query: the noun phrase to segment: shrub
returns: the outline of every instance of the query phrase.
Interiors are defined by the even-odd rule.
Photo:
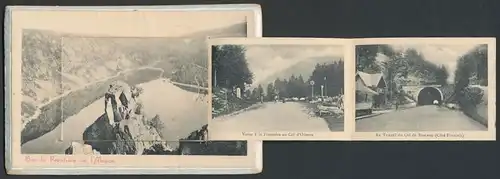
[[[482,89],[475,87],[469,87],[465,88],[463,93],[466,100],[467,100],[466,102],[476,105],[482,103],[483,101],[484,92]]]
[[[484,92],[482,89],[475,87],[464,87],[463,90],[458,93],[457,93],[455,98],[457,101],[460,108],[463,112],[466,115],[486,126],[487,126],[488,122],[486,121],[488,120],[486,116],[481,116],[479,110],[478,106],[479,104],[484,102],[483,100]]]
[[[226,89],[220,88],[215,88],[211,91],[213,91],[212,98],[212,117],[214,117],[222,115],[227,114],[240,110],[245,109],[256,103],[257,103],[257,101],[237,98],[235,95]]]

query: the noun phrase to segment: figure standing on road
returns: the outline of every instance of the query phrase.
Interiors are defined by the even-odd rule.
[[[402,91],[398,90],[396,94],[395,105],[396,106],[396,110],[400,109],[399,108],[400,103],[403,99],[404,97],[402,95]]]
[[[399,107],[399,100],[395,100],[395,105],[397,111]]]

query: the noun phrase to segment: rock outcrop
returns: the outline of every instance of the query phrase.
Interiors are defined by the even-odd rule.
[[[67,150],[66,148],[65,154],[82,155],[99,155],[100,153],[94,149],[93,150],[92,146],[75,142],[72,142],[70,147]]]
[[[118,81],[111,85],[105,97],[104,114],[100,116],[97,120],[84,131],[83,138],[85,145],[88,145],[101,154],[130,155],[142,155],[145,151],[148,152],[154,151],[167,153],[173,151],[162,140],[155,127],[150,125],[152,120],[160,120],[158,115],[147,121],[147,116],[143,112],[142,105],[136,103],[139,96],[138,92],[142,91],[134,87],[131,87],[126,83]]]

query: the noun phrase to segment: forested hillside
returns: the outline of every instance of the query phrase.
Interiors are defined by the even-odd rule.
[[[343,92],[344,82],[344,64],[343,60],[326,63],[317,63],[310,74],[306,76],[292,74],[287,78],[280,79],[280,78],[275,79],[275,81],[268,84],[264,87],[260,86],[247,94],[255,98],[262,92],[271,101],[275,95],[286,98],[295,97],[310,97],[313,92],[316,95],[321,95],[321,86],[323,86],[324,96],[337,96]],[[309,81],[314,81],[315,85],[311,86]]]
[[[388,45],[361,45],[356,47],[356,66],[358,71],[362,71],[368,73],[383,73],[385,78],[390,81],[401,84],[413,84],[415,85],[425,83],[434,83],[445,84],[448,77],[448,72],[445,66],[436,64],[429,61],[415,49],[409,48],[402,51],[397,51]]]

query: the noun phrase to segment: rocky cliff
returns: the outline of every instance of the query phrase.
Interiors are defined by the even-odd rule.
[[[154,121],[159,121],[159,116],[157,115],[150,119],[146,115],[141,108],[140,103],[136,103],[141,95],[136,93],[136,88],[124,82],[118,81],[111,85],[103,103],[103,114],[91,125],[87,128],[83,134],[84,145],[73,143],[66,151],[67,154],[73,154],[81,148],[90,147],[100,154],[129,155],[141,155],[144,153],[158,152],[171,153],[175,150],[169,148],[159,135]]]

